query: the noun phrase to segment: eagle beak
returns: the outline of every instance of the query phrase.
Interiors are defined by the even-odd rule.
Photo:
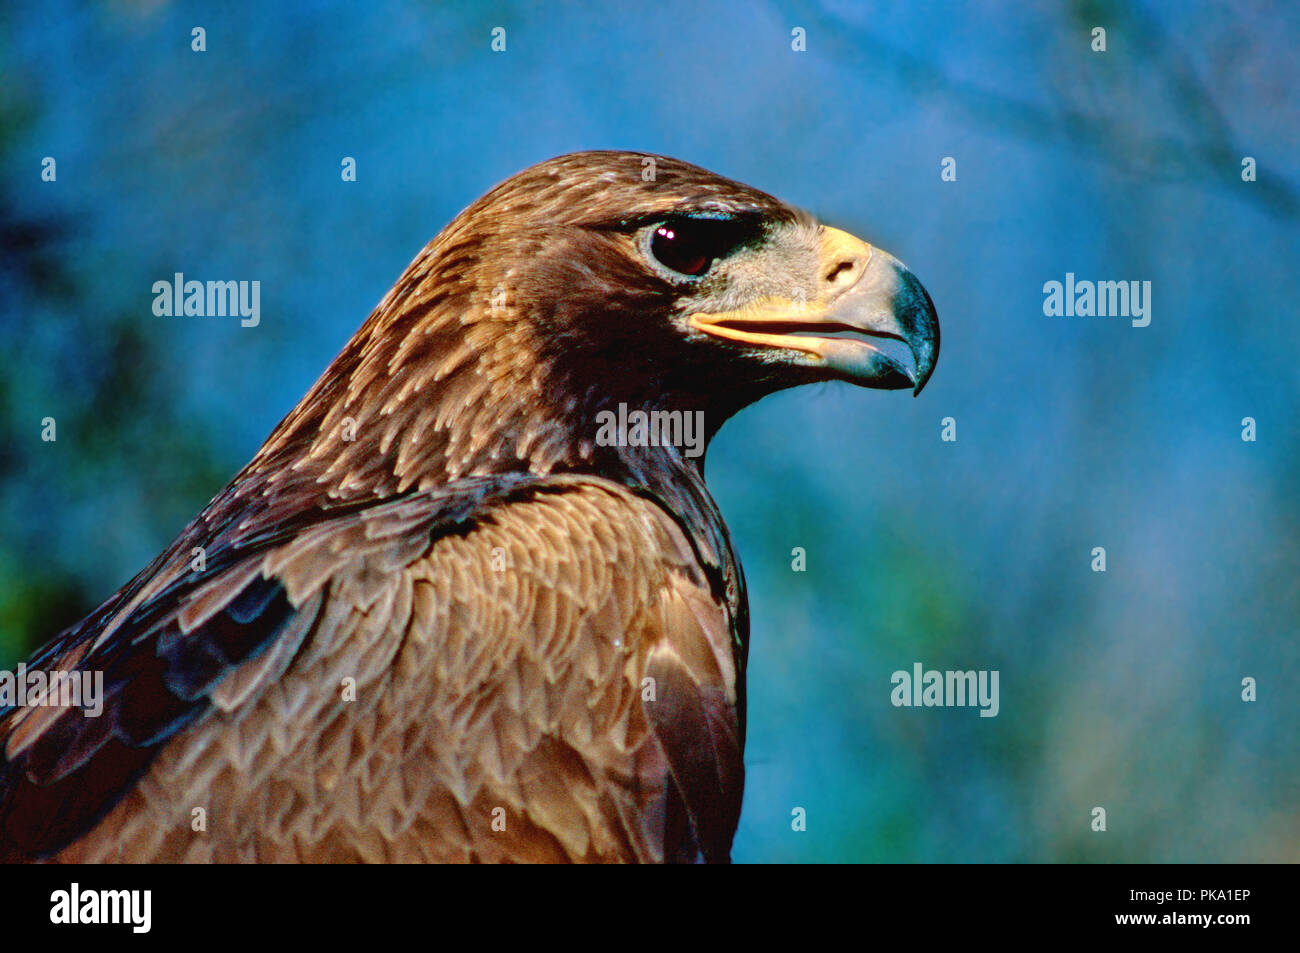
[[[933,303],[918,279],[896,258],[840,230],[823,227],[817,257],[817,272],[811,281],[812,293],[790,298],[766,297],[732,312],[691,314],[690,322],[698,331],[731,341],[797,353],[791,360],[802,365],[826,367],[834,376],[863,386],[885,389],[911,388],[918,395],[933,372],[939,349],[939,327]],[[911,357],[890,352],[882,340],[894,340],[904,343]]]

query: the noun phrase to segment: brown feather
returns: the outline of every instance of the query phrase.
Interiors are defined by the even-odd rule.
[[[692,816],[710,818],[704,842],[724,855],[740,800],[736,712],[717,695],[699,695],[701,677],[724,683],[708,637],[676,592],[701,599],[699,567],[682,561],[675,539],[681,530],[656,506],[607,481],[567,479],[493,511],[491,518],[463,535],[445,536],[417,553],[373,595],[366,570],[387,551],[355,552],[332,574],[326,591],[286,574],[286,589],[328,604],[312,639],[277,678],[267,678],[267,661],[254,659],[224,684],[239,686],[240,705],[219,708],[178,735],[94,831],[57,855],[61,861],[183,861],[196,853],[215,861],[392,860],[663,860],[683,852],[663,823],[669,798],[697,796],[702,788],[666,788],[665,776],[683,753],[680,728],[662,729],[661,709],[704,706],[715,749],[735,762],[719,772],[733,783],[709,793],[707,806],[692,804]],[[665,646],[679,646],[701,671],[682,681],[667,676],[655,702],[642,702],[642,676]],[[365,522],[381,538],[386,509],[410,539],[430,528],[409,522],[410,500],[368,511]],[[493,549],[505,548],[512,572],[492,572]],[[207,813],[207,832],[190,830],[195,807]],[[355,679],[356,701],[343,700],[343,679]],[[717,631],[727,631],[726,611],[715,605]],[[557,530],[540,559],[536,539]],[[447,599],[439,600],[431,580],[446,580]]]

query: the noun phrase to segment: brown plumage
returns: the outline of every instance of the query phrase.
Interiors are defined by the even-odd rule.
[[[41,650],[28,667],[104,672],[103,714],[38,705],[0,713],[0,858],[72,861],[727,861],[741,803],[747,608],[741,571],[702,475],[703,458],[680,446],[611,445],[598,437],[600,414],[620,407],[702,415],[706,439],[739,408],[778,388],[827,378],[920,391],[939,347],[933,308],[918,282],[891,257],[751,189],[670,158],[604,151],[556,158],[518,174],[473,204],[424,249],[318,382],[249,463],[163,554],[103,606]],[[912,363],[879,347],[882,337],[905,341]]]

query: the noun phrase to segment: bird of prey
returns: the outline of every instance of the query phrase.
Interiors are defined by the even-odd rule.
[[[669,157],[603,150],[562,156],[521,171],[474,202],[425,247],[301,402],[281,421],[254,457],[153,563],[79,624],[65,630],[28,662],[28,670],[103,673],[100,714],[36,701],[0,713],[0,859],[81,862],[728,861],[742,798],[748,608],[741,569],[695,453],[671,426],[662,441],[604,426],[614,417],[699,422],[704,441],[732,414],[778,388],[829,380],[919,392],[933,370],[940,340],[934,307],[918,280],[892,256],[754,189]]]

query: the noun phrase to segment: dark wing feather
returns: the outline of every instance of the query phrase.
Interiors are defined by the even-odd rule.
[[[730,657],[732,633],[723,609],[705,590],[683,578],[677,578],[665,598],[665,624],[661,638],[649,651],[645,673],[655,680],[656,700],[646,705],[649,721],[666,756],[676,792],[689,819],[695,842],[694,846],[709,863],[728,862],[731,844],[739,818],[744,778],[741,726],[737,703],[735,665]],[[689,845],[677,859],[692,859]]]
[[[192,632],[181,635],[179,621],[173,617],[152,633],[89,656],[80,670],[103,671],[103,712],[90,718],[80,709],[41,709],[55,713],[28,742],[21,725],[7,726],[15,715],[6,712],[5,736],[19,741],[0,767],[0,816],[5,821],[0,836],[0,860],[49,855],[91,827],[115,804],[123,791],[145,770],[159,746],[207,710],[206,692],[233,668],[260,652],[277,635],[293,611],[280,584],[259,576],[243,588],[228,605]]]
[[[212,554],[205,572],[188,572],[190,533],[83,622],[62,634],[29,661],[28,670],[103,673],[103,710],[97,717],[87,717],[81,708],[32,707],[0,709],[0,861],[48,856],[93,827],[140,777],[165,742],[211,709],[210,693],[232,670],[260,656],[293,619],[298,640],[303,638],[313,623],[291,604],[280,581],[259,572],[261,557],[288,533],[286,529],[251,542],[216,535],[202,541]],[[537,479],[513,474],[507,477],[465,480],[429,496],[420,516],[430,533],[447,533],[470,520],[477,509]],[[300,515],[294,525],[298,535],[357,517],[356,509],[318,513],[315,527]]]
[[[667,511],[615,484],[594,478],[520,476],[466,481],[307,523],[277,549],[213,547],[223,570],[153,585],[160,593],[125,610],[115,606],[93,616],[104,631],[74,630],[45,659],[51,665],[105,671],[105,710],[98,719],[42,707],[0,715],[0,813],[6,858],[59,855],[61,859],[554,859],[726,860],[740,805],[741,763],[735,607],[717,597],[695,539]],[[215,828],[200,838],[188,831],[188,810],[208,803]],[[355,674],[361,701],[342,705],[330,685]],[[646,673],[658,681],[655,699],[630,708]],[[509,554],[512,573],[484,571],[497,546]],[[506,834],[490,828],[489,812],[502,804],[510,815]]]

